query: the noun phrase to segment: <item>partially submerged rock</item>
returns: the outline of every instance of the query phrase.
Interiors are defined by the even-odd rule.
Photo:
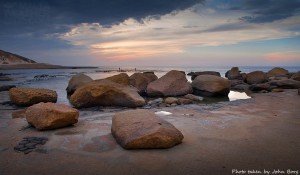
[[[51,102],[55,103],[57,100],[57,94],[55,91],[46,89],[27,88],[11,88],[9,91],[10,99],[12,103],[21,106],[28,106],[42,102]]]
[[[29,124],[33,125],[36,129],[41,130],[55,129],[67,126],[72,125],[78,122],[79,112],[77,109],[75,109],[63,104],[49,103],[39,103],[27,108],[26,113],[26,119]]]
[[[261,71],[255,71],[251,72],[246,75],[246,80],[245,78],[246,83],[247,83],[251,85],[252,84],[257,84],[267,82],[267,77],[265,73]]]
[[[132,110],[118,113],[113,117],[111,130],[112,134],[116,140],[123,148],[128,149],[143,149],[148,148],[146,149],[161,148],[170,148],[176,145],[181,143],[183,139],[183,134],[170,123],[154,115],[154,113],[147,110]]]
[[[203,96],[227,96],[230,90],[230,81],[224,78],[212,75],[199,75],[193,80],[192,85],[194,93],[195,94]]]
[[[146,94],[146,90],[149,83],[158,79],[156,75],[151,73],[135,73],[129,77],[130,82],[128,83],[132,86],[137,88],[139,93],[139,94],[144,95]]]
[[[180,71],[172,70],[165,75],[160,78],[159,79],[152,82],[147,86],[147,94],[150,96],[166,96],[164,97],[173,96],[178,96],[185,95],[192,92],[192,87],[190,83],[188,82],[184,73]]]
[[[77,88],[78,89],[81,86],[92,81],[94,81],[90,77],[84,74],[80,73],[81,74],[77,74],[73,76],[72,77],[69,82],[67,87],[66,90],[68,94],[73,94]]]
[[[86,107],[101,106],[112,106],[135,107],[139,107],[145,105],[145,100],[138,94],[137,89],[132,87],[126,86],[104,79],[105,80],[99,80],[91,82],[82,86],[78,89],[75,92],[70,98],[71,104],[78,108]]]

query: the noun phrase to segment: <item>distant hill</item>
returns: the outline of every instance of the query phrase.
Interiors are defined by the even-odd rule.
[[[81,66],[65,66],[55,65],[44,63],[38,63],[33,60],[24,57],[19,55],[8,52],[1,50],[0,51],[0,70],[22,69],[94,69],[99,67]]]
[[[0,51],[0,65],[3,64],[1,65],[7,64],[5,65],[9,64],[7,65],[14,64],[21,64],[36,63],[35,61],[25,57],[15,54],[1,50]]]

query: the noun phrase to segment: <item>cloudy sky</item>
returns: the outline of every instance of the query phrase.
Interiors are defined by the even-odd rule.
[[[300,66],[300,0],[107,0],[103,1],[95,0],[0,0],[0,49],[22,55],[40,62],[65,65],[108,66],[223,66],[274,66],[278,65],[285,66]]]

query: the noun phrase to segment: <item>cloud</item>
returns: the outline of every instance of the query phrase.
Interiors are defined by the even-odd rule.
[[[128,18],[133,18],[139,20],[147,16],[163,15],[175,10],[180,10],[185,9],[197,3],[205,1],[203,0],[124,0],[111,0],[107,1],[91,0],[45,0],[41,1],[23,0],[1,0],[0,7],[0,24],[1,28],[0,35],[15,34],[31,32],[49,33],[60,32],[65,32],[66,28],[65,25],[74,25],[86,22],[87,23],[93,23],[97,22],[103,25],[110,25],[114,23],[118,23]]]
[[[272,22],[278,20],[284,19],[292,16],[299,12],[300,6],[300,1],[298,0],[243,0],[245,1],[240,1],[240,5],[235,5],[230,7],[231,10],[238,10],[247,12],[251,13],[249,15],[240,17],[240,20],[250,22],[257,23],[261,23]]]
[[[298,31],[288,30],[291,28],[300,28],[300,17],[290,17],[283,20],[271,22],[263,25],[259,24],[240,21],[238,17],[242,15],[247,15],[247,13],[241,12],[232,13],[232,11],[224,12],[215,11],[201,5],[196,5],[188,9],[179,11],[160,16],[160,18],[154,18],[150,16],[143,18],[139,21],[132,18],[129,18],[120,23],[109,26],[102,25],[99,23],[83,23],[78,25],[74,25],[68,32],[58,35],[59,38],[73,45],[84,47],[100,59],[110,59],[119,60],[137,58],[148,58],[159,55],[183,53],[189,48],[193,47],[212,46],[217,46],[233,44],[244,42],[285,38],[292,37],[300,35]]]
[[[274,62],[279,62],[296,61],[300,61],[300,51],[286,51],[282,52],[274,52],[265,54],[264,57],[266,60]]]

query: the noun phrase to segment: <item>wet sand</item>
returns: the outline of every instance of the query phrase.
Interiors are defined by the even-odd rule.
[[[73,127],[41,132],[32,128],[21,130],[27,124],[25,119],[11,119],[11,110],[1,110],[0,125],[0,174],[7,175],[17,174],[28,175],[37,174],[50,175],[70,174],[74,175],[79,174],[147,174],[182,174],[186,175],[193,174],[232,174],[233,169],[246,171],[251,170],[264,171],[264,169],[269,171],[278,170],[284,171],[291,170],[300,170],[300,97],[295,90],[285,90],[285,92],[279,93],[253,94],[251,99],[203,105],[189,105],[158,109],[150,109],[154,111],[167,111],[173,114],[161,117],[176,126],[184,135],[183,143],[170,149],[155,150],[124,150],[118,145],[110,134],[111,118],[114,114],[114,110],[107,110],[103,112],[91,111],[81,111],[80,122]],[[16,152],[13,148],[26,136],[48,137],[49,141],[34,152],[26,154]]]

